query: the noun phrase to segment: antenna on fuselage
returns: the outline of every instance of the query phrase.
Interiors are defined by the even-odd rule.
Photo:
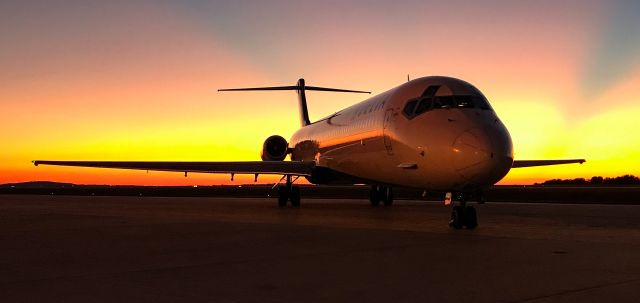
[[[300,78],[295,86],[287,86],[265,87],[241,88],[222,89],[218,89],[218,91],[259,91],[282,90],[293,90],[297,91],[298,95],[300,114],[301,126],[305,126],[311,124],[308,113],[305,91],[309,90],[314,91],[344,92],[359,93],[366,93],[370,94],[372,92],[365,91],[351,90],[331,88],[311,86],[306,86],[304,78]]]
[[[408,73],[407,76],[407,82],[410,82],[410,78]]]

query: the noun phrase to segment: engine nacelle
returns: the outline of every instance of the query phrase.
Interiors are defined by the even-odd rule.
[[[261,159],[264,161],[283,161],[286,157],[288,153],[288,144],[285,138],[281,136],[277,135],[272,135],[265,140],[261,153]]]

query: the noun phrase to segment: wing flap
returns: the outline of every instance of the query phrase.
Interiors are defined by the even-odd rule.
[[[581,164],[587,161],[584,159],[568,159],[566,160],[515,160],[512,165],[512,168],[530,167],[539,166],[555,165],[566,164],[579,163]]]
[[[107,168],[124,169],[163,171],[190,172],[213,173],[257,174],[285,174],[305,176],[310,176],[315,165],[314,161],[251,161],[229,162],[176,162],[162,161],[158,162],[150,161],[60,161],[36,160],[32,163],[37,166],[42,165],[70,166],[81,167]]]

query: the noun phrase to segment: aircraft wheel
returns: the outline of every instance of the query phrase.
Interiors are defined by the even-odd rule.
[[[467,229],[475,229],[478,225],[477,214],[476,209],[472,206],[467,206],[464,210],[464,225],[465,225]]]
[[[382,187],[381,196],[382,196],[382,200],[384,204],[384,206],[391,206],[393,203],[393,191],[391,187]]]
[[[281,207],[286,207],[288,199],[289,199],[289,194],[288,190],[286,186],[279,186],[278,189],[278,206]]]
[[[373,185],[370,190],[370,197],[369,195],[371,205],[373,206],[377,206],[380,204],[381,198],[380,190],[380,186],[376,185]]]
[[[463,226],[463,207],[461,206],[454,206],[452,210],[451,217],[451,219],[449,223],[450,227],[454,228],[455,229],[461,229]]]
[[[290,197],[291,205],[294,207],[299,207],[301,202],[300,189],[298,186],[293,186],[291,189]]]

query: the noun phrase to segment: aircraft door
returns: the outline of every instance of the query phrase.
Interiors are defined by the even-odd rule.
[[[392,155],[394,153],[393,152],[390,135],[390,129],[393,121],[394,115],[394,110],[392,109],[387,109],[385,113],[383,124],[383,138],[385,147],[388,155]]]

